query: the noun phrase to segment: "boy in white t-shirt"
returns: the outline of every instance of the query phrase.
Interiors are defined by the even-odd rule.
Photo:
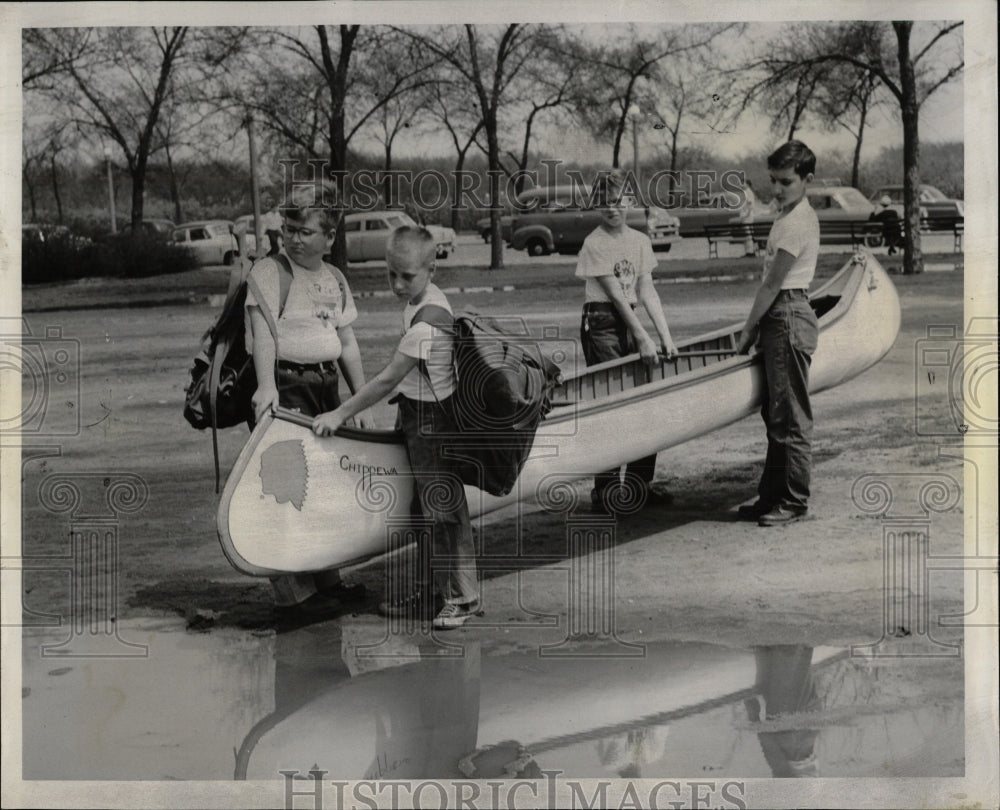
[[[458,433],[449,401],[456,387],[452,361],[453,339],[447,324],[433,325],[443,318],[450,321],[451,308],[444,294],[433,284],[436,244],[433,235],[423,227],[402,226],[391,233],[385,250],[390,289],[406,303],[403,314],[403,335],[389,364],[339,407],[314,419],[313,430],[319,436],[330,436],[347,420],[395,391],[399,409],[399,425],[404,434],[415,488],[415,507],[432,522],[430,548],[419,542],[415,592],[380,604],[383,615],[433,619],[435,629],[455,629],[480,611],[474,542],[465,491],[447,449],[448,437]],[[430,578],[444,603],[438,611],[430,588]],[[448,562],[430,571],[431,557]],[[435,317],[423,317],[433,308]]]
[[[667,360],[677,353],[651,274],[657,264],[648,235],[628,227],[621,199],[623,186],[620,174],[613,172],[598,179],[596,191],[602,222],[586,239],[580,252],[575,275],[585,280],[585,301],[581,323],[581,343],[587,366],[594,365],[636,352],[649,364],[659,362],[661,353]],[[656,460],[655,454],[629,463],[626,469],[626,485],[622,490],[618,468],[596,475],[591,496],[594,510],[605,513],[614,513],[616,505],[624,506],[623,499],[633,497],[646,504],[668,504],[673,500],[669,493],[651,490]],[[660,339],[658,343],[651,338],[634,311],[640,302],[652,320]]]
[[[340,403],[338,366],[353,392],[365,382],[360,353],[351,324],[358,317],[347,280],[339,269],[325,263],[322,258],[332,245],[340,212],[315,196],[336,193],[331,183],[325,183],[318,189],[304,186],[295,190],[283,208],[285,245],[284,255],[289,261],[293,276],[284,306],[280,307],[280,269],[278,259],[268,258],[257,263],[250,272],[276,325],[278,358],[275,364],[275,344],[260,305],[250,287],[247,294],[247,348],[253,358],[259,386],[252,398],[256,421],[277,404],[313,416],[336,407]],[[320,619],[339,613],[342,601],[359,601],[364,595],[363,585],[345,586],[336,568],[323,571],[272,577],[276,610],[281,619]],[[359,414],[359,427],[375,426],[370,414]]]
[[[764,469],[758,488],[758,499],[754,504],[740,507],[740,515],[767,527],[799,521],[806,514],[810,489],[812,416],[808,385],[809,366],[818,341],[818,321],[808,299],[808,289],[814,276],[819,249],[819,220],[805,193],[814,176],[816,159],[812,151],[800,141],[788,141],[768,157],[767,163],[779,212],[768,237],[763,278],[742,331],[738,352],[748,353],[756,338],[763,356],[765,391],[762,414],[767,430],[768,446]]]

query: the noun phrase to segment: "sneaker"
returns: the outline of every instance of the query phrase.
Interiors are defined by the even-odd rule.
[[[433,627],[440,629],[452,629],[460,627],[471,617],[480,614],[478,599],[474,601],[460,604],[452,602],[446,602],[438,614],[433,618]]]
[[[759,517],[758,521],[758,525],[764,527],[769,527],[789,524],[803,519],[806,514],[806,508],[782,505],[778,505]]]
[[[388,617],[400,617],[429,620],[434,617],[437,606],[433,597],[422,590],[415,590],[407,596],[394,600],[385,600],[379,604],[378,610],[381,615]]]

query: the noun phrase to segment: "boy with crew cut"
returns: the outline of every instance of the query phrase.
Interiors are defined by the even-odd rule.
[[[433,283],[436,245],[433,235],[423,227],[402,226],[392,232],[385,247],[389,286],[396,296],[405,301],[402,337],[389,364],[340,406],[313,419],[313,431],[320,436],[331,436],[346,420],[396,391],[399,410],[398,424],[404,434],[410,466],[414,477],[414,508],[432,521],[430,548],[418,543],[416,585],[414,593],[381,603],[379,611],[388,616],[433,617],[432,626],[441,630],[459,627],[480,611],[474,541],[464,488],[447,453],[447,437],[458,433],[449,402],[456,384],[453,368],[453,337],[446,326],[435,325],[443,314],[450,319],[452,310],[442,291]],[[447,567],[430,569],[431,558],[447,561]],[[430,580],[444,603],[435,614],[436,603]]]
[[[819,249],[819,221],[805,193],[815,174],[816,156],[804,143],[792,140],[779,147],[767,160],[773,194],[780,209],[768,236],[763,278],[742,331],[738,352],[747,354],[756,339],[763,357],[765,388],[761,412],[767,431],[768,449],[758,489],[758,501],[739,508],[741,517],[757,520],[760,526],[784,525],[802,519],[807,512],[810,487],[812,416],[808,386],[809,367],[818,342],[818,323],[807,294],[814,275]]]
[[[585,300],[581,323],[581,343],[586,363],[590,366],[638,352],[645,362],[652,364],[677,355],[677,349],[669,330],[660,300],[652,281],[652,272],[657,264],[649,236],[628,226],[622,199],[624,184],[621,172],[614,170],[600,176],[595,184],[595,195],[602,222],[586,238],[581,249],[575,275],[585,280]],[[666,505],[672,502],[672,495],[652,489],[656,460],[656,453],[626,465],[626,493],[632,494],[630,484],[636,487],[635,497],[645,505]],[[619,468],[596,474],[591,497],[595,512],[614,514],[614,505],[621,497],[614,490],[620,486]],[[640,303],[653,321],[660,343],[652,339],[634,311]]]

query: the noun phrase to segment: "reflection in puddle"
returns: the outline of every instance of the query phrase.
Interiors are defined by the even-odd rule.
[[[24,662],[24,778],[29,779],[281,779],[280,771],[325,770],[331,778],[384,780],[388,779],[534,777],[553,769],[566,777],[664,777],[680,774],[731,777],[955,776],[964,774],[963,661],[898,661],[877,665],[836,649],[789,645],[737,650],[704,643],[647,643],[644,657],[615,657],[616,649],[580,644],[571,655],[541,657],[537,649],[462,638],[463,646],[444,645],[422,636],[385,636],[385,626],[368,618],[277,635],[224,631],[192,635],[148,622],[129,627],[150,649],[146,659],[75,659],[58,669],[38,655],[41,633],[26,634]]]

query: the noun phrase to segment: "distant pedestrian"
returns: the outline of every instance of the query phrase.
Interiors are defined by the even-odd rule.
[[[882,224],[882,237],[884,245],[888,248],[888,256],[897,253],[897,248],[901,241],[901,223],[898,213],[892,206],[892,200],[888,195],[884,195],[880,200],[880,210],[873,215],[875,219],[879,220]]]
[[[805,193],[814,176],[816,159],[812,151],[800,141],[789,141],[769,156],[767,163],[774,195],[781,209],[769,233],[764,264],[764,275],[741,333],[738,353],[747,353],[756,340],[763,355],[764,387],[762,414],[767,430],[768,450],[755,504],[739,508],[741,516],[756,519],[764,527],[799,521],[807,512],[810,487],[812,418],[808,377],[810,362],[818,342],[818,322],[807,295],[814,276],[819,249],[819,220]]]

